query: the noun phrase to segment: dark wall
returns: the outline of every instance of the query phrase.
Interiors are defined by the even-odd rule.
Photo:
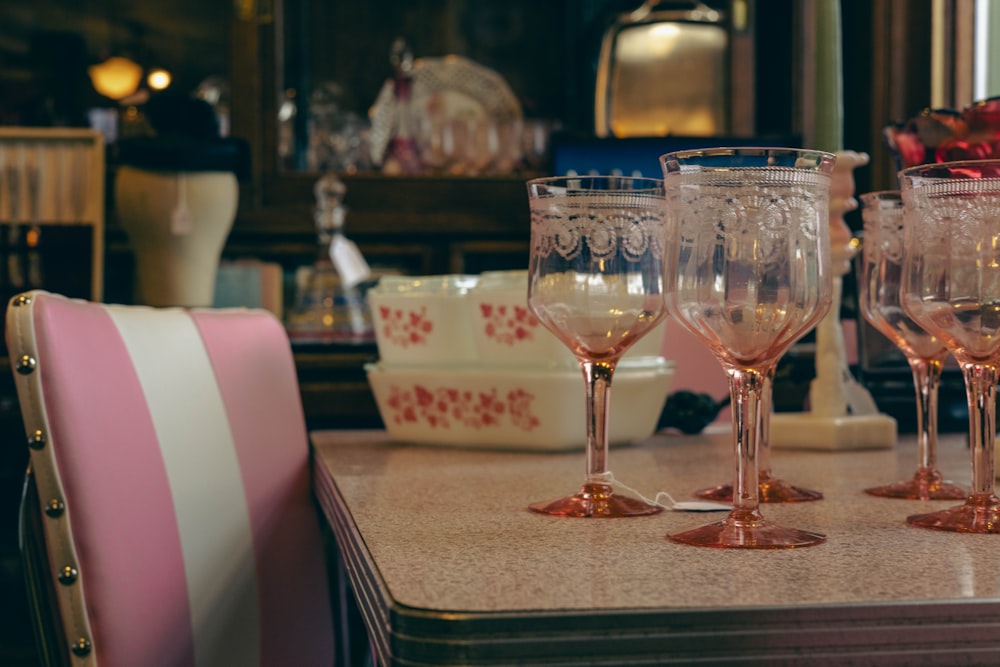
[[[209,75],[227,75],[229,59],[228,41],[231,0],[171,0],[167,2],[112,0],[34,0],[30,2],[2,0],[0,4],[0,124],[57,125],[84,125],[86,108],[112,103],[97,94],[90,85],[85,69],[111,55],[125,54],[146,67],[162,67],[171,72],[177,89],[192,91]]]

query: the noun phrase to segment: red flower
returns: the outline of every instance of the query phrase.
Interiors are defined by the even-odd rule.
[[[1000,98],[996,97],[974,103],[965,110],[964,115],[968,123],[970,133],[989,133],[995,136],[1000,126]]]
[[[884,137],[899,169],[924,164],[968,160],[1000,158],[1000,96],[973,103],[960,112],[950,109],[926,110],[902,124],[893,124],[883,130]]]
[[[896,161],[896,166],[900,169],[925,163],[928,161],[926,148],[915,133],[905,131],[899,127],[890,127],[885,130],[886,141]]]
[[[962,160],[975,160],[988,159],[996,155],[995,147],[992,143],[982,142],[975,142],[954,138],[950,138],[942,143],[935,152],[935,162],[946,162]]]

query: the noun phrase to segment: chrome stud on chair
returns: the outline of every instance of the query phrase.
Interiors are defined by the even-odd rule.
[[[77,581],[78,575],[78,570],[70,565],[66,565],[60,569],[58,576],[59,582],[64,585],[71,585]]]
[[[37,363],[35,359],[29,355],[26,354],[19,357],[16,366],[16,370],[19,374],[26,375],[31,373],[35,370]]]
[[[37,429],[28,437],[28,444],[31,449],[38,450],[42,449],[46,443],[46,439],[43,431]]]
[[[57,498],[52,498],[47,503],[44,510],[47,516],[51,518],[59,518],[65,513],[65,506],[64,502]]]
[[[79,657],[84,657],[90,654],[92,647],[90,640],[84,637],[80,637],[72,644],[71,649],[73,654]]]

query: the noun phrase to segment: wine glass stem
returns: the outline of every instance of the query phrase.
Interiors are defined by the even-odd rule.
[[[937,439],[938,391],[943,365],[940,359],[909,358],[916,395],[916,412],[918,432],[918,458],[921,469],[934,469],[937,465]]]
[[[772,410],[773,390],[773,382],[776,367],[772,367],[763,375],[764,379],[760,394],[759,411],[760,415],[758,420],[760,429],[758,445],[758,473],[761,479],[771,479],[771,472],[769,432],[770,416]]]
[[[970,442],[972,461],[972,495],[993,495],[994,487],[995,402],[998,377],[998,368],[987,364],[963,364],[962,368],[967,390],[967,395],[970,418]]]
[[[759,484],[758,457],[760,436],[768,430],[761,420],[768,417],[761,412],[762,399],[768,383],[767,378],[772,369],[733,368],[728,370],[734,415],[733,428],[736,451],[737,468],[733,493],[733,509],[755,514],[759,508]]]
[[[607,471],[610,400],[611,381],[615,368],[615,361],[581,361],[586,387],[586,448],[587,482],[605,482],[604,475]]]

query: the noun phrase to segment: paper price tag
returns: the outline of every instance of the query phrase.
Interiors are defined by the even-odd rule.
[[[180,236],[191,234],[193,231],[193,221],[191,213],[187,205],[187,184],[185,176],[181,174],[178,180],[177,203],[171,215],[170,226],[170,230],[173,235]]]
[[[332,262],[345,287],[352,287],[369,278],[371,274],[370,268],[356,244],[340,234],[336,234],[331,242],[329,253]]]
[[[669,508],[676,511],[689,511],[693,512],[706,511],[728,511],[732,510],[732,505],[708,501],[691,500],[689,501],[677,501]]]
[[[193,231],[193,220],[190,212],[186,206],[179,206],[173,210],[171,215],[170,228],[172,234],[177,236],[188,235]]]

